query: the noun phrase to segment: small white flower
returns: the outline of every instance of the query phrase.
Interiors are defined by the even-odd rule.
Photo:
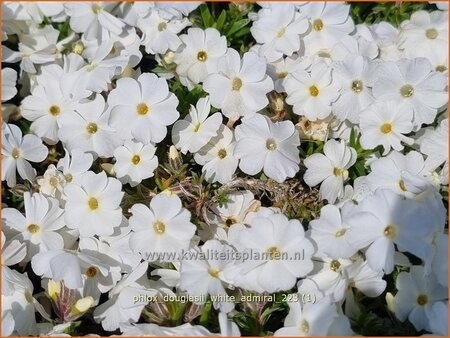
[[[225,301],[213,301],[214,308],[226,313],[234,309],[234,303],[225,300],[228,296],[224,286],[224,282],[222,278],[223,271],[227,265],[231,264],[231,257],[234,250],[231,246],[222,243],[216,240],[208,240],[198,249],[192,249],[184,255],[186,258],[181,261],[180,282],[180,289],[186,291],[189,295],[206,298],[209,295],[223,297]],[[205,255],[206,260],[198,259],[189,259],[190,255],[197,255]],[[222,254],[226,259],[220,259]]]
[[[130,238],[130,245],[133,251],[141,254],[142,257],[150,261],[164,260],[171,261],[169,254],[165,256],[161,253],[178,253],[189,248],[190,242],[194,234],[196,229],[195,225],[190,222],[190,213],[187,209],[183,208],[180,198],[176,195],[169,196],[165,193],[160,193],[151,200],[149,207],[142,204],[136,204],[129,210],[132,214],[129,220],[133,233]]]
[[[69,151],[79,149],[85,152],[91,152],[93,155],[103,157],[111,157],[115,148],[122,143],[120,135],[116,130],[109,125],[109,111],[106,106],[104,98],[100,95],[96,95],[95,99],[78,105],[75,112],[65,114],[61,117],[60,122],[59,137]]]
[[[336,82],[332,67],[327,66],[323,61],[312,65],[309,73],[303,70],[298,70],[293,73],[285,80],[284,84],[287,94],[286,102],[293,105],[293,112],[298,115],[305,116],[310,120],[314,121],[318,119],[324,119],[332,112],[331,105],[339,96],[340,85]]]
[[[118,18],[109,13],[117,4],[113,2],[76,2],[74,3],[64,3],[66,11],[70,18],[70,25],[73,30],[78,33],[85,33],[83,34],[86,38],[93,39],[97,39],[102,36],[103,30],[117,35],[121,33],[125,24]]]
[[[52,164],[47,167],[47,169],[43,176],[37,178],[37,182],[39,186],[39,192],[45,195],[59,199],[61,199],[65,182],[65,178],[63,174]]]
[[[250,175],[255,175],[262,170],[269,177],[281,183],[288,177],[292,177],[298,172],[300,161],[298,147],[300,143],[299,135],[292,122],[288,121],[277,122],[273,122],[267,117],[257,113],[253,118],[244,118],[239,126],[236,127],[235,135],[237,143],[235,150],[235,156],[240,159],[239,166],[241,170]]]
[[[208,28],[205,30],[198,28],[189,28],[187,34],[180,35],[180,39],[184,42],[184,48],[174,56],[174,61],[177,65],[176,72],[181,76],[187,77],[191,81],[196,84],[202,82],[209,74],[216,73],[218,61],[227,52],[227,44],[225,36],[220,35],[219,31],[214,28]]]
[[[261,9],[258,13],[258,18],[251,28],[251,33],[257,42],[263,45],[259,49],[260,55],[264,55],[269,62],[276,61],[284,55],[290,56],[295,52],[299,52],[301,45],[301,35],[307,31],[309,27],[309,22],[305,17],[298,13],[292,3],[284,3],[276,6]]]
[[[434,303],[447,299],[448,293],[448,289],[438,284],[437,281],[433,275],[426,275],[422,266],[411,266],[409,273],[401,272],[397,277],[396,284],[398,291],[394,299],[395,305],[395,314],[398,319],[404,321],[407,317],[417,330],[425,329],[430,332],[430,327],[427,315]]]
[[[361,137],[360,142],[363,148],[368,149],[372,149],[381,144],[384,148],[383,155],[386,155],[392,148],[400,152],[403,148],[402,142],[412,146],[414,142],[412,138],[404,136],[413,130],[413,112],[410,106],[404,105],[399,106],[393,101],[378,101],[361,113],[360,118]]]
[[[245,53],[242,60],[236,50],[230,48],[225,56],[220,59],[218,66],[217,73],[211,74],[206,78],[203,85],[203,89],[210,94],[211,104],[215,107],[221,109],[223,114],[230,118],[235,119],[241,116],[252,115],[265,107],[268,103],[267,93],[271,91],[274,87],[272,79],[266,75],[266,64],[263,58],[252,52]]]
[[[395,63],[391,62],[381,63],[376,70],[378,77],[373,86],[373,94],[376,99],[384,101],[392,100],[399,111],[405,106],[413,110],[414,116],[413,124],[416,131],[423,124],[429,124],[433,122],[436,116],[438,109],[448,102],[448,94],[446,90],[447,84],[447,78],[443,74],[432,71],[430,62],[424,58],[416,58],[411,60],[403,59]]]
[[[28,161],[35,162],[41,162],[47,157],[48,149],[37,136],[28,134],[23,137],[20,128],[15,125],[3,123],[2,128],[2,181],[6,180],[8,187],[12,187],[16,185],[16,170],[17,170],[21,178],[31,181],[35,179],[36,174],[35,170]]]
[[[70,152],[66,150],[65,156],[58,161],[57,168],[63,173],[65,181],[65,185],[74,183],[78,183],[81,176],[89,170],[92,165],[93,161],[93,157],[91,153],[86,153],[77,148]]]
[[[194,153],[204,146],[215,136],[217,136],[217,132],[222,122],[222,115],[218,112],[210,116],[209,115],[211,107],[209,97],[204,98],[200,98],[195,107],[191,105],[189,114],[185,119],[175,122],[172,129],[172,141],[177,148],[184,154],[189,151],[189,152]]]
[[[218,135],[214,137],[202,148],[194,155],[194,158],[197,163],[203,166],[202,170],[205,174],[205,179],[209,182],[217,182],[224,184],[231,181],[234,174],[237,168],[239,160],[234,156],[235,143],[233,133],[229,128],[224,125],[221,125],[218,131]]]
[[[116,179],[107,177],[104,171],[97,174],[90,172],[85,173],[80,179],[78,184],[72,184],[65,187],[64,192],[66,196],[65,214],[65,218],[67,226],[72,229],[78,229],[81,237],[88,237],[96,235],[100,235],[107,236],[112,234],[115,227],[119,226],[122,220],[122,211],[120,207],[120,203],[124,194],[121,190],[122,184]]]
[[[135,186],[141,182],[142,180],[153,176],[154,172],[158,165],[158,159],[155,155],[156,148],[151,144],[145,145],[139,142],[134,142],[128,139],[123,146],[119,147],[114,150],[114,155],[116,162],[114,165],[114,170],[118,179],[122,181],[122,183],[130,183],[131,186]]]
[[[326,142],[323,149],[324,154],[317,153],[305,158],[304,163],[307,169],[304,175],[305,182],[310,186],[315,186],[322,182],[320,189],[320,198],[325,199],[330,203],[334,203],[337,198],[342,198],[344,193],[344,183],[348,177],[348,169],[356,162],[357,156],[356,151],[352,148],[347,146],[344,140],[338,141],[333,139]]]
[[[155,74],[145,73],[138,77],[137,81],[131,78],[122,78],[117,81],[117,85],[115,89],[111,91],[108,97],[108,103],[111,110],[111,116],[110,121],[112,126],[118,130],[124,139],[129,139],[134,138],[138,141],[148,145],[151,142],[159,142],[166,136],[167,132],[166,126],[170,125],[178,119],[179,115],[177,110],[178,100],[174,94],[170,93],[166,79],[158,78]]]

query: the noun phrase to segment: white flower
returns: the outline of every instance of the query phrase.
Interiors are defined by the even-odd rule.
[[[311,65],[311,60],[307,57],[301,57],[295,54],[290,57],[283,58],[267,66],[267,71],[268,75],[270,75],[274,82],[274,88],[278,93],[285,92],[285,88],[284,83],[291,75],[293,73],[298,70],[304,70],[308,69]]]
[[[393,101],[377,101],[367,109],[361,113],[360,118],[361,137],[360,142],[363,148],[368,149],[372,149],[381,144],[384,148],[383,155],[386,155],[392,148],[400,152],[403,148],[402,142],[412,146],[414,141],[411,137],[404,136],[413,130],[413,112],[410,106],[397,104]]]
[[[257,42],[263,45],[259,49],[260,55],[264,55],[269,62],[276,61],[284,55],[290,56],[295,52],[300,51],[301,44],[301,34],[305,33],[309,27],[309,23],[306,18],[298,13],[292,3],[285,3],[265,9],[261,9],[258,13],[258,18],[253,24],[251,28],[251,33]]]
[[[383,270],[387,274],[391,273],[394,268],[395,243],[400,251],[407,251],[422,259],[427,259],[432,251],[429,237],[435,229],[437,215],[430,215],[427,206],[411,199],[405,199],[401,196],[387,189],[378,189],[373,195],[366,198],[358,205],[352,216],[347,219],[347,225],[352,228],[348,235],[348,242],[357,249],[367,248],[365,256],[370,267],[377,271]]]
[[[87,54],[86,56],[89,62],[80,71],[80,77],[87,89],[99,93],[108,90],[108,86],[111,82],[114,75],[120,75],[128,64],[129,56],[125,55],[110,56],[114,46],[114,40],[110,38],[109,39],[101,41],[94,40],[91,42],[95,44],[95,52]]]
[[[435,129],[430,131],[426,131],[420,142],[420,152],[425,155],[427,155],[426,161],[426,165],[429,169],[433,170],[444,164],[444,167],[448,168],[448,151],[449,147],[448,142],[448,117],[440,122],[439,126]]]
[[[339,96],[339,91],[340,85],[335,81],[334,77],[333,69],[323,62],[319,62],[312,65],[309,73],[300,69],[291,74],[284,82],[284,86],[288,95],[286,99],[287,103],[293,105],[293,112],[298,115],[305,116],[310,120],[314,121],[318,119],[325,119],[331,112],[331,105]]]
[[[17,73],[14,69],[10,68],[3,68],[1,71],[2,88],[1,89],[1,98],[2,102],[7,101],[14,97],[17,93],[16,83],[17,79]]]
[[[182,42],[178,35],[183,29],[190,25],[189,19],[185,18],[180,20],[173,18],[168,19],[164,12],[160,12],[157,10],[152,10],[149,15],[143,18],[139,18],[137,21],[137,27],[140,28],[143,33],[141,42],[145,47],[146,52],[152,54],[164,54],[169,50],[176,51]]]
[[[70,25],[73,30],[78,33],[84,33],[85,38],[92,39],[102,38],[103,30],[119,35],[125,25],[119,18],[117,18],[108,12],[113,10],[116,5],[114,2],[76,2],[74,3],[64,3],[66,12],[70,17]],[[103,38],[108,38],[108,34],[107,36]]]
[[[30,95],[25,97],[22,102],[22,113],[23,117],[32,122],[30,129],[33,133],[40,137],[48,144],[55,144],[59,141],[58,132],[61,125],[61,119],[64,115],[72,113],[79,105],[80,100],[88,96],[90,92],[86,92],[83,88],[77,87],[78,77],[75,72],[68,74],[58,67],[51,67],[50,65],[44,67],[41,75],[37,77],[38,86],[35,86]]]
[[[354,24],[352,19],[349,15],[350,5],[342,2],[324,2],[309,2],[303,6],[300,7],[300,13],[307,16],[310,20],[311,28],[308,34],[303,39],[305,46],[305,51],[307,55],[312,55],[323,50],[329,50],[344,37],[350,34],[354,29]]]
[[[448,94],[446,90],[447,84],[447,79],[443,74],[432,71],[430,62],[424,58],[416,58],[411,60],[403,59],[395,63],[391,62],[381,63],[376,70],[378,77],[373,86],[373,94],[376,99],[384,101],[392,100],[399,110],[405,106],[411,108],[414,113],[414,118],[413,122],[415,130],[419,129],[422,124],[429,124],[433,122],[437,114],[437,110],[448,102]]]
[[[63,174],[52,164],[47,167],[47,169],[43,176],[37,178],[37,183],[39,186],[39,192],[47,196],[53,197],[58,199],[61,199],[65,182],[65,178]]]
[[[217,182],[224,184],[231,181],[239,162],[234,153],[236,142],[235,143],[233,133],[229,128],[224,125],[221,125],[218,131],[218,135],[214,137],[202,148],[194,155],[194,158],[197,163],[204,166],[201,171],[205,173],[205,179],[209,182]]]
[[[93,158],[92,154],[83,152],[79,149],[75,149],[71,152],[66,150],[65,156],[58,161],[57,168],[63,173],[65,181],[65,185],[76,183],[78,184],[80,177],[89,170],[93,162]]]
[[[225,36],[220,35],[219,31],[214,28],[208,28],[205,30],[198,28],[189,28],[187,34],[180,35],[180,39],[184,42],[184,48],[174,56],[174,61],[177,65],[176,73],[187,78],[195,84],[202,82],[209,74],[216,73],[218,61],[227,52],[227,44]]]
[[[336,259],[341,258],[349,258],[358,251],[348,242],[348,235],[351,230],[346,223],[346,218],[352,214],[353,209],[350,204],[343,205],[342,214],[336,206],[332,205],[327,205],[321,208],[320,213],[320,218],[311,221],[309,225],[311,239],[314,240],[318,247],[318,251]]]
[[[20,128],[15,125],[3,123],[2,128],[2,181],[6,180],[8,187],[12,187],[16,185],[16,170],[18,171],[21,178],[31,181],[35,179],[36,174],[35,170],[28,161],[35,162],[41,162],[47,157],[48,149],[37,136],[28,134],[23,137]]]
[[[89,237],[95,235],[100,235],[107,236],[112,234],[115,227],[120,225],[122,218],[122,211],[120,207],[120,203],[124,194],[121,190],[122,185],[117,179],[107,177],[104,171],[97,174],[90,172],[85,173],[80,179],[78,184],[72,184],[65,187],[64,192],[66,196],[65,214],[65,218],[67,226],[72,229],[78,229],[81,237]]]
[[[37,334],[37,329],[35,313],[41,306],[35,299],[33,295],[34,288],[32,283],[28,277],[27,273],[21,274],[14,270],[11,270],[11,274],[6,275],[2,275],[3,283],[13,283],[15,286],[15,290],[12,295],[8,296],[2,294],[2,315],[4,311],[10,311],[14,319],[14,329],[19,335],[30,336]]]
[[[137,302],[133,301],[135,296],[142,296],[146,297],[156,295],[156,290],[152,289],[146,276],[148,266],[148,262],[143,262],[136,267],[132,272],[124,276],[109,293],[109,299],[94,309],[94,318],[96,322],[101,322],[104,329],[108,331],[113,331],[119,328],[120,324],[134,322],[138,321],[142,311],[147,302]]]
[[[21,60],[20,69],[27,73],[34,74],[37,72],[35,65],[40,65],[54,62],[56,58],[60,55],[57,48],[57,42],[59,34],[59,31],[50,25],[47,25],[43,28],[32,29],[28,34],[22,35],[19,44],[19,51],[14,51],[5,46],[2,46],[2,62],[14,63]]]
[[[61,229],[64,225],[64,211],[59,208],[59,203],[56,199],[48,198],[41,194],[36,193],[32,195],[26,191],[24,195],[25,212],[25,216],[20,213],[17,209],[9,208],[2,210],[3,217],[7,225],[20,233],[12,239],[17,239],[27,244],[27,255],[24,261],[29,261],[33,256],[39,252],[44,252],[50,250],[62,249],[64,245],[63,237],[55,231]]]
[[[58,134],[60,139],[69,151],[79,149],[85,152],[91,152],[94,156],[107,157],[111,157],[115,148],[123,142],[119,133],[109,125],[109,111],[106,106],[104,98],[100,95],[96,95],[94,100],[79,104],[74,112],[68,112],[60,117],[60,126]]]
[[[245,53],[242,60],[236,50],[230,48],[225,56],[220,59],[217,69],[217,73],[209,75],[205,80],[203,85],[203,89],[210,94],[211,104],[215,107],[221,109],[223,114],[229,118],[236,119],[240,116],[252,115],[263,108],[269,103],[266,94],[271,91],[274,87],[272,79],[266,75],[266,64],[263,58],[252,52]]]
[[[1,235],[1,245],[2,253],[1,260],[2,269],[19,263],[24,259],[26,255],[27,247],[25,243],[21,243],[18,239],[13,239],[10,241],[6,242],[6,238],[2,230]],[[7,208],[2,210],[4,222],[4,226],[7,221],[4,212]],[[2,295],[4,292],[4,285],[2,285]]]
[[[448,13],[439,11],[428,12],[423,10],[413,12],[409,20],[404,21],[400,26],[399,44],[399,48],[404,49],[406,57],[410,58],[419,57],[429,57],[434,54],[440,54],[448,49]]]
[[[353,123],[359,123],[359,119],[360,112],[368,107],[374,100],[371,90],[373,75],[371,65],[363,56],[347,56],[343,61],[337,62],[333,65],[337,79],[342,85],[339,98],[333,105],[333,112],[339,120],[343,120],[347,119]]]
[[[213,301],[214,308],[218,309],[222,312],[230,312],[234,307],[234,303],[226,300],[228,296],[224,286],[224,282],[221,277],[226,266],[232,263],[231,257],[234,250],[231,246],[223,244],[216,240],[209,240],[198,249],[192,249],[184,255],[185,259],[181,260],[180,283],[180,289],[186,291],[189,295],[201,297],[205,300],[208,295],[222,297],[223,299],[219,301]],[[206,259],[191,259],[197,255],[203,254]],[[221,255],[227,258],[222,260]]]
[[[396,284],[398,291],[394,298],[395,306],[395,314],[398,319],[404,321],[407,317],[418,331],[424,329],[431,332],[430,324],[428,320],[427,315],[436,302],[447,299],[448,295],[448,289],[438,284],[433,275],[425,275],[424,270],[422,266],[411,266],[409,273],[401,272],[397,277]]]
[[[158,165],[158,159],[155,155],[156,148],[151,144],[145,145],[139,142],[134,142],[130,140],[127,140],[124,145],[115,149],[114,154],[116,161],[114,165],[114,172],[116,173],[116,177],[123,183],[130,183],[131,186],[135,186],[141,182],[142,180],[153,176],[154,172]]]
[[[371,173],[368,174],[366,181],[372,191],[380,188],[385,189],[389,189],[408,198],[412,198],[426,190],[431,188],[430,185],[424,177],[424,169],[425,169],[423,157],[421,154],[415,151],[410,151],[406,156],[396,151],[392,151],[388,156],[379,158],[371,163]]]
[[[129,220],[133,233],[130,238],[130,245],[133,251],[141,254],[142,257],[150,261],[168,261],[175,260],[176,256],[171,258],[167,253],[178,253],[189,248],[190,242],[194,234],[196,229],[195,225],[190,222],[190,213],[187,209],[183,208],[180,198],[176,195],[169,196],[165,193],[160,193],[151,200],[149,208],[142,204],[134,204],[130,210],[132,214]]]
[[[179,115],[177,110],[178,100],[174,94],[170,93],[166,79],[158,78],[155,74],[145,73],[138,77],[137,81],[131,78],[122,78],[117,81],[117,85],[115,89],[111,91],[108,97],[108,103],[111,110],[111,116],[110,121],[113,127],[118,129],[123,138],[128,139],[134,138],[140,142],[147,144],[151,142],[159,142],[166,136],[167,132],[166,126],[170,125],[178,119]]]
[[[320,199],[326,199],[330,203],[334,203],[337,198],[342,198],[344,193],[344,183],[348,177],[348,169],[356,162],[357,156],[356,151],[352,148],[347,146],[345,140],[337,141],[333,139],[326,142],[323,148],[324,154],[317,153],[305,158],[304,163],[307,169],[303,177],[306,183],[310,186],[315,186],[322,182],[320,189]]]
[[[281,183],[288,177],[292,177],[299,171],[299,152],[297,147],[300,145],[299,135],[292,122],[288,121],[276,122],[271,122],[269,118],[260,114],[256,114],[253,118],[244,118],[239,126],[236,127],[235,135],[237,143],[234,154],[240,161],[239,166],[242,171],[250,175],[255,175],[263,169],[265,174],[269,177]]]
[[[89,252],[63,250],[50,250],[52,251],[42,252],[34,255],[31,261],[31,266],[35,274],[47,278],[53,279],[58,282],[63,282],[66,287],[70,289],[77,289],[83,287],[83,274],[86,273],[89,268],[93,267],[99,270],[105,275],[109,268],[99,259],[94,256]]]
[[[338,317],[337,309],[335,305],[331,303],[328,298],[324,298],[316,303],[304,303],[301,301],[301,294],[294,294],[294,297],[298,297],[300,300],[288,302],[289,312],[284,321],[284,327],[277,330],[274,334],[274,336],[326,336],[331,325],[334,319]]]
[[[251,221],[251,227],[247,228],[243,227],[239,232],[239,236],[229,242],[236,247],[238,251],[245,253],[246,249],[252,251],[252,259],[237,263],[224,272],[224,277],[228,280],[232,280],[236,285],[251,290],[273,292],[289,289],[293,287],[298,277],[302,277],[312,270],[313,266],[311,259],[314,249],[313,245],[304,235],[303,227],[298,220],[290,220],[282,214],[274,214],[267,217],[254,217]],[[282,275],[284,278],[273,278],[275,275]],[[245,281],[246,274],[252,275]],[[301,259],[294,258],[301,253]]]
[[[172,141],[177,148],[184,154],[189,151],[189,152],[194,153],[207,144],[213,137],[217,136],[217,132],[222,122],[222,115],[218,112],[210,116],[209,115],[211,107],[209,97],[204,98],[200,98],[195,107],[191,104],[189,114],[185,119],[175,122],[172,129]]]

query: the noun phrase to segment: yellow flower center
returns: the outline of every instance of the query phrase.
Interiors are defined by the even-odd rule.
[[[277,33],[276,35],[278,39],[279,38],[280,38],[285,34],[286,30],[285,28],[281,28]]]
[[[61,111],[60,107],[56,105],[52,105],[49,109],[49,113],[53,116],[57,116],[59,115]]]
[[[91,5],[93,6],[91,7],[93,12],[96,14],[100,13],[102,10],[102,6],[99,4],[95,3]]]
[[[85,271],[86,276],[91,278],[96,276],[97,272],[97,271],[96,267],[92,266],[90,266],[86,271],[86,273]]]
[[[319,95],[319,89],[314,85],[310,87],[309,86],[309,91],[311,96],[316,97]]]
[[[84,46],[82,42],[80,40],[72,45],[72,52],[76,54],[81,55],[84,50]]]
[[[158,31],[161,31],[159,32],[166,30],[167,28],[167,23],[165,22],[160,22],[158,25]]]
[[[12,154],[11,154],[13,158],[17,160],[20,156],[20,150],[18,148],[14,148],[12,151]]]
[[[199,130],[201,126],[200,122],[197,122],[194,127],[194,131],[196,134]]]
[[[149,114],[150,108],[147,104],[143,103],[139,103],[136,108],[136,111],[138,115],[145,116],[148,112]]]
[[[340,237],[344,235],[346,233],[347,229],[343,228],[339,230],[335,233],[335,234],[336,237]]]
[[[320,19],[316,19],[313,23],[313,29],[316,31],[320,31],[322,30],[324,25],[322,20]]]
[[[30,304],[32,304],[34,301],[32,294],[29,290],[26,290],[24,294],[26,301]]]
[[[204,51],[199,51],[197,54],[197,60],[201,62],[205,62],[206,61],[208,56],[206,52]]]
[[[393,239],[395,238],[397,234],[397,230],[395,226],[395,225],[390,224],[392,225],[388,225],[384,230],[384,232],[383,232],[386,237],[392,240]]]
[[[32,224],[28,225],[27,229],[30,233],[34,234],[40,231],[40,227],[36,224]]]
[[[402,86],[400,90],[401,95],[406,98],[407,97],[411,97],[414,93],[414,88],[410,85],[407,84],[407,85]]]
[[[274,139],[273,138],[269,138],[268,140],[267,138],[266,144],[266,148],[269,150],[273,151],[277,149],[277,145]]]
[[[429,39],[436,39],[438,36],[438,31],[436,29],[432,28],[426,30],[426,37]]]
[[[54,187],[57,187],[59,183],[58,179],[55,177],[51,177],[49,180],[49,184]]]
[[[335,272],[340,268],[341,264],[338,260],[332,260],[330,263],[330,269]]]
[[[436,66],[436,71],[441,72],[445,72],[447,69],[448,68],[444,65],[440,65]]]
[[[95,210],[98,209],[99,204],[97,199],[95,197],[91,197],[88,201],[88,206],[91,210]]]
[[[226,226],[229,227],[232,225],[237,223],[236,219],[232,217],[230,217],[226,219],[225,222]]]
[[[221,159],[224,159],[227,155],[227,151],[224,149],[220,149],[218,152],[217,156]]]
[[[336,166],[333,170],[333,174],[336,176],[338,176],[342,175],[343,171],[343,170],[337,167]]]
[[[281,253],[281,252],[279,248],[275,246],[274,246],[267,248],[267,252],[270,260],[278,260],[282,257],[280,255]]]
[[[277,78],[279,79],[283,79],[287,77],[288,73],[289,72],[280,72],[282,73],[277,73]]]
[[[428,302],[428,296],[424,294],[422,294],[417,297],[416,301],[418,305],[423,306],[427,304]]]
[[[158,234],[163,234],[165,232],[166,226],[164,222],[160,221],[156,221],[153,225],[154,231]]]
[[[404,181],[402,180],[399,181],[399,186],[401,190],[405,192],[406,190],[407,192],[407,189]]]
[[[73,178],[72,174],[69,173],[65,175],[65,179],[67,183],[68,183],[72,182]]]
[[[237,91],[239,91],[241,89],[242,85],[242,80],[239,78],[237,77],[233,79],[232,84],[232,90]]]
[[[390,123],[384,123],[380,128],[381,132],[384,134],[390,134],[392,131],[392,124]]]
[[[301,325],[300,323],[299,330],[304,334],[308,334],[310,330],[310,327],[308,321],[304,320],[302,320]]]
[[[354,92],[359,93],[363,90],[363,85],[361,81],[360,80],[356,80],[352,82],[352,86],[351,87]]]
[[[136,154],[136,155],[133,156],[131,160],[131,161],[134,165],[138,165],[139,164],[141,160],[140,156]]]
[[[90,134],[95,134],[98,130],[97,124],[93,123],[89,123],[86,128],[87,132]]]
[[[208,272],[212,277],[217,278],[219,277],[220,272],[221,271],[215,268],[210,267],[208,270]]]

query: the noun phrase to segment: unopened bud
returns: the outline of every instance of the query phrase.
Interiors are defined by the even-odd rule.
[[[84,50],[84,46],[82,42],[80,41],[76,41],[72,46],[72,52],[77,54],[80,55],[82,54]]]
[[[169,163],[173,170],[174,169],[176,171],[180,169],[183,163],[180,153],[178,151],[175,146],[171,145],[169,149],[169,156],[168,154],[169,159]]]

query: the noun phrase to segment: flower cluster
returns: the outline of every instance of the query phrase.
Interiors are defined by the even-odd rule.
[[[246,335],[311,336],[370,334],[362,324],[369,320],[393,330],[374,334],[448,334],[448,225],[447,210],[448,178],[448,13],[446,3],[423,3],[400,22],[359,23],[351,4],[337,2],[223,3],[215,5],[195,2],[19,2],[2,2],[2,335]],[[373,318],[367,317],[369,298],[376,298]]]

